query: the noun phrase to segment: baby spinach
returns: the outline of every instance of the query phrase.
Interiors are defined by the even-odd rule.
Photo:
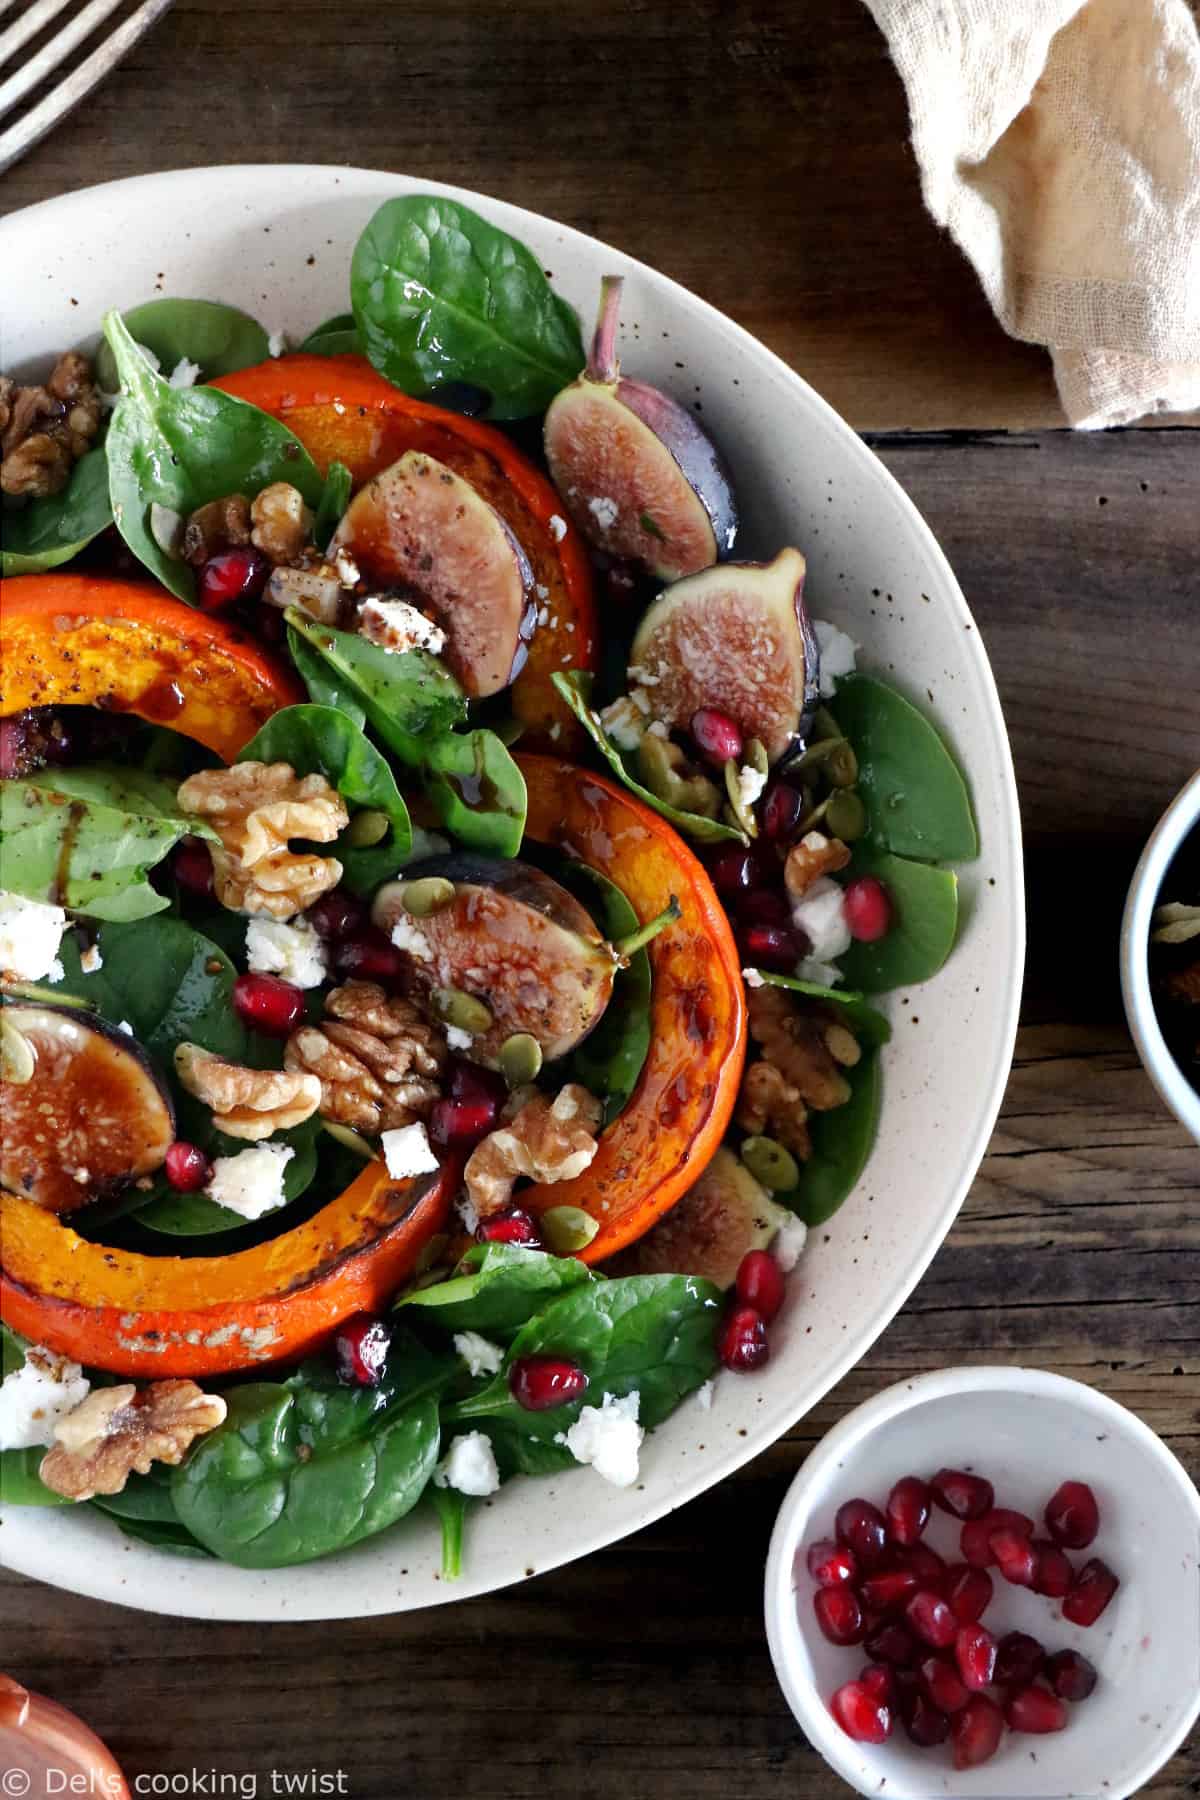
[[[325,550],[349,502],[353,483],[350,470],[341,462],[334,460],[328,466],[321,495],[314,518],[313,539],[320,549]]]
[[[207,1237],[234,1231],[245,1232],[248,1224],[258,1224],[219,1204],[202,1193],[177,1193],[159,1176],[145,1204],[135,1209],[136,1226],[178,1238]],[[283,1172],[284,1206],[299,1198],[311,1184],[317,1169],[317,1148],[320,1120],[315,1117],[286,1131],[273,1134],[271,1143],[290,1146],[294,1152]],[[179,1108],[181,1133],[186,1130],[187,1141],[195,1143],[210,1157],[232,1156],[249,1147],[244,1140],[231,1139],[217,1129],[208,1110],[188,1098]],[[282,1207],[262,1217],[277,1226]]]
[[[859,765],[859,788],[869,813],[868,840],[875,848],[923,861],[966,861],[978,855],[978,839],[967,788],[961,772],[933,725],[907,699],[883,682],[864,674],[841,678],[831,707],[838,724],[855,750]]]
[[[577,1258],[556,1258],[543,1252],[496,1243],[475,1245],[466,1252],[455,1277],[403,1296],[398,1308],[418,1307],[420,1315],[451,1333],[472,1330],[485,1336],[505,1338],[525,1325],[539,1309],[568,1290],[591,1283],[595,1278]]]
[[[481,727],[466,734],[448,733],[430,743],[424,763],[425,788],[442,826],[460,842],[483,853],[506,858],[519,854],[527,813],[527,794],[524,778],[508,749],[495,733]]]
[[[352,843],[353,821],[332,849],[343,866],[345,883],[355,892],[368,893],[397,871],[412,849],[412,829],[408,811],[387,761],[353,720],[329,705],[300,704],[274,714],[239,754],[237,761],[288,762],[299,776],[322,773],[353,809],[369,809],[386,815],[390,827],[383,842],[358,848]]]
[[[102,965],[93,975],[82,972],[78,943],[70,932],[63,940],[60,954],[65,978],[52,990],[56,996],[75,996],[96,1006],[103,1018],[113,1025],[129,1023],[138,1042],[168,1071],[178,1042],[188,1041],[235,1061],[246,1061],[251,1052],[250,1035],[233,1008],[231,994],[237,971],[216,944],[179,918],[157,917],[132,924],[106,924],[96,935]]]
[[[848,984],[870,994],[913,985],[929,979],[944,965],[955,943],[958,915],[957,879],[953,872],[860,845],[855,847],[852,874],[876,876],[887,890],[894,915],[886,936],[873,943],[855,941],[838,960]]]
[[[615,977],[611,998],[597,1025],[572,1053],[563,1074],[580,1083],[604,1103],[605,1127],[624,1109],[638,1081],[648,1053],[651,1039],[652,970],[645,948],[635,951]],[[624,892],[588,864],[572,862],[562,871],[564,882],[588,905],[608,941],[615,942],[637,932],[640,920]],[[580,889],[592,888],[591,897]]]
[[[121,382],[121,395],[114,408],[106,442],[113,516],[124,541],[149,571],[180,599],[195,602],[194,572],[182,559],[165,551],[150,530],[150,508],[155,503],[185,516],[204,503],[236,492],[252,496],[274,481],[286,481],[300,490],[310,507],[319,504],[323,478],[299,439],[270,415],[213,387],[174,388],[151,368],[117,312],[105,316],[104,329]]]
[[[169,1467],[155,1463],[148,1474],[130,1473],[123,1490],[113,1495],[95,1495],[91,1503],[100,1510],[120,1519],[163,1524],[178,1524],[171,1492]]]
[[[125,1536],[170,1554],[193,1558],[211,1559],[213,1553],[207,1549],[181,1525],[177,1523],[121,1518],[109,1513],[113,1520]]]
[[[164,909],[169,901],[151,887],[146,877],[181,837],[190,834],[212,835],[208,828],[179,811],[174,784],[127,766],[96,765],[46,772],[21,780],[5,781],[0,788],[0,835],[6,888],[28,898],[56,903],[103,920],[139,920]]]
[[[355,320],[366,354],[377,369],[404,391],[420,395],[446,382],[465,382],[489,391],[491,417],[511,420],[543,412],[556,393],[578,376],[586,360],[578,320],[570,305],[554,293],[536,256],[524,245],[455,200],[412,194],[385,202],[369,221],[353,253],[351,295]]]
[[[0,574],[7,578],[47,571],[71,560],[113,521],[106,450],[101,444],[78,459],[68,483],[61,493],[32,500],[22,508],[5,509],[0,520]]]
[[[859,1064],[845,1072],[851,1089],[850,1099],[841,1107],[825,1112],[810,1112],[808,1124],[813,1153],[802,1168],[800,1182],[794,1191],[773,1196],[812,1226],[820,1225],[835,1213],[854,1188],[865,1167],[876,1136],[882,1092],[882,1075],[877,1049],[868,1046]]]
[[[465,1521],[468,1505],[467,1497],[454,1488],[430,1484],[428,1492],[440,1523],[442,1543],[441,1578],[448,1580],[457,1579],[461,1574]]]
[[[127,331],[137,344],[153,352],[161,373],[168,378],[181,360],[198,364],[202,382],[264,361],[270,355],[268,333],[250,316],[236,307],[207,300],[159,298],[129,309],[121,315]],[[102,342],[96,355],[96,380],[102,389],[115,393],[121,381],[117,358],[108,342]]]
[[[889,1041],[892,1034],[889,1019],[865,1002],[862,992],[830,988],[793,977],[766,971],[758,971],[762,984],[781,988],[814,999],[830,1003],[840,1010],[848,1026],[861,1044],[876,1048]]]
[[[553,673],[552,681],[557,691],[583,726],[606,761],[622,783],[641,800],[685,835],[702,844],[728,840],[744,843],[748,840],[742,831],[719,820],[681,810],[660,799],[635,778],[621,753],[609,739],[598,715],[589,705],[588,698],[592,678],[586,671],[573,670]]]
[[[299,353],[331,356],[352,353],[361,353],[362,345],[353,314],[343,313],[332,317],[324,321],[310,333],[298,347]]]
[[[491,1438],[502,1472],[543,1473],[570,1466],[573,1458],[555,1439],[575,1422],[584,1404],[600,1405],[606,1392],[620,1398],[635,1390],[640,1394],[639,1421],[649,1429],[664,1420],[681,1400],[711,1376],[716,1370],[715,1333],[723,1297],[713,1284],[697,1277],[663,1275],[626,1277],[580,1285],[543,1308],[515,1335],[499,1373],[476,1393],[445,1406],[442,1417],[448,1431],[461,1427],[484,1430]],[[531,1354],[552,1354],[573,1360],[588,1374],[589,1388],[579,1401],[544,1412],[525,1411],[510,1394],[507,1375],[514,1359]]]

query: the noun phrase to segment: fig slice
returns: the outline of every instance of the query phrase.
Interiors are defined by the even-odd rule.
[[[775,1202],[729,1148],[720,1147],[699,1180],[649,1232],[605,1267],[609,1275],[681,1273],[706,1278],[724,1289],[733,1286],[741,1260],[749,1250],[767,1249],[782,1226],[793,1221],[795,1215]]]
[[[167,1090],[133,1037],[69,1006],[15,1004],[3,1007],[5,1037],[16,1037],[31,1054],[5,1058],[5,1077],[0,1083],[3,1135],[0,1150],[0,1185],[57,1215],[74,1211],[123,1184],[159,1168],[174,1137],[174,1110]]]
[[[409,957],[409,988],[442,1017],[473,1032],[468,1058],[489,1067],[498,1067],[501,1048],[516,1033],[534,1037],[547,1063],[568,1054],[591,1031],[608,1005],[621,956],[603,938],[585,908],[555,880],[523,862],[457,855],[426,860],[379,890],[373,903],[372,918]],[[473,1008],[461,1004],[462,995],[483,1004],[491,1023]]]
[[[699,572],[731,553],[737,530],[737,510],[729,475],[717,447],[692,414],[664,391],[621,375],[615,349],[622,279],[610,275],[603,280],[600,312],[587,366],[579,378],[555,397],[545,417],[544,446],[553,481],[579,530],[596,547],[616,557],[636,561],[659,579],[670,581]]]
[[[368,482],[352,500],[330,544],[330,555],[344,548],[370,585],[427,603],[447,636],[446,661],[470,698],[484,698],[507,687],[522,667],[535,622],[532,572],[526,555],[501,515],[461,476],[429,455],[411,449]]]
[[[715,709],[736,722],[745,740],[759,738],[773,763],[798,740],[817,701],[819,658],[803,599],[805,559],[797,548],[785,548],[769,563],[731,563],[711,568],[670,586],[648,608],[631,645],[629,674],[631,685],[645,688],[654,718],[685,731],[700,708]]]

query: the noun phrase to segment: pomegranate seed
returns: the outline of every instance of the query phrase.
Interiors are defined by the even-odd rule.
[[[508,1086],[500,1073],[456,1057],[449,1065],[448,1091],[451,1098],[473,1103],[490,1099],[499,1111],[509,1096]]]
[[[947,1566],[941,1556],[928,1545],[921,1543],[904,1549],[896,1554],[894,1559],[897,1565],[910,1570],[916,1575],[921,1586],[939,1592],[944,1588],[947,1571]]]
[[[765,924],[753,924],[739,932],[739,944],[745,964],[778,973],[790,973],[804,953],[806,946],[801,943],[799,935],[789,926]]]
[[[368,912],[364,902],[343,888],[335,888],[321,896],[308,910],[305,916],[312,929],[324,940],[340,941],[363,930],[368,924]]]
[[[840,1505],[835,1518],[835,1533],[837,1540],[853,1550],[864,1570],[871,1570],[881,1561],[886,1545],[886,1526],[882,1515],[874,1505],[862,1498],[855,1497]]]
[[[706,707],[698,710],[692,717],[690,725],[691,734],[702,755],[713,764],[721,767],[729,760],[740,761],[743,745],[742,733],[737,724],[725,714],[716,709]]]
[[[783,1303],[785,1292],[785,1285],[782,1271],[771,1255],[763,1250],[751,1250],[744,1255],[737,1271],[735,1290],[737,1298],[741,1303],[754,1309],[764,1321],[769,1322],[777,1315]]]
[[[967,1704],[969,1693],[953,1667],[947,1662],[936,1656],[926,1656],[919,1665],[919,1674],[928,1699],[942,1712],[952,1714],[960,1710]]]
[[[991,1536],[994,1531],[1007,1528],[1032,1538],[1034,1522],[1024,1515],[1002,1508],[992,1510],[980,1519],[966,1522],[961,1533],[960,1547],[963,1560],[971,1566],[985,1568],[995,1565],[996,1559],[991,1547]]]
[[[927,1589],[921,1589],[909,1599],[904,1614],[912,1629],[923,1642],[937,1649],[947,1648],[954,1642],[959,1624],[950,1607],[937,1593]]]
[[[992,1484],[985,1479],[960,1470],[942,1469],[932,1479],[930,1485],[934,1500],[941,1509],[962,1520],[972,1520],[981,1518],[993,1509],[994,1491]]]
[[[735,845],[726,847],[713,857],[709,865],[709,874],[716,890],[724,899],[733,900],[753,889],[761,878],[758,860],[753,851]]]
[[[888,1534],[893,1543],[906,1547],[917,1545],[928,1522],[930,1514],[930,1494],[927,1484],[911,1474],[898,1481],[892,1489],[886,1505]]]
[[[973,1568],[965,1564],[958,1564],[948,1570],[944,1595],[960,1624],[973,1624],[979,1620],[992,1600],[994,1589],[992,1578],[985,1570]]]
[[[893,1670],[884,1663],[871,1663],[863,1666],[858,1678],[860,1683],[872,1696],[890,1707],[895,1707],[897,1695],[897,1686]]]
[[[763,805],[761,823],[763,832],[767,839],[774,841],[786,840],[792,836],[805,810],[804,797],[798,789],[783,780],[771,785]]]
[[[917,1645],[909,1632],[900,1623],[888,1622],[872,1632],[865,1640],[865,1648],[872,1658],[903,1668],[912,1662],[917,1653]]]
[[[1036,1734],[1047,1734],[1063,1730],[1068,1722],[1068,1712],[1063,1700],[1043,1687],[1032,1685],[1010,1693],[1005,1701],[1004,1716],[1011,1729],[1018,1732]]]
[[[901,1569],[892,1571],[874,1574],[863,1581],[860,1592],[865,1606],[873,1612],[883,1614],[900,1610],[911,1596],[919,1589],[918,1577],[910,1570]]]
[[[585,1392],[588,1386],[588,1377],[582,1368],[566,1359],[543,1355],[532,1355],[519,1358],[512,1364],[509,1373],[509,1391],[520,1406],[529,1411],[545,1411],[573,1402]]]
[[[1068,1592],[1074,1577],[1074,1570],[1064,1551],[1057,1545],[1046,1540],[1035,1539],[1032,1544],[1035,1554],[1034,1591],[1041,1595],[1054,1598],[1062,1598]]]
[[[848,1682],[836,1691],[830,1703],[833,1716],[846,1734],[855,1741],[880,1744],[887,1740],[893,1729],[892,1713],[889,1707],[859,1682]]]
[[[171,868],[175,879],[181,888],[196,898],[207,899],[213,896],[213,870],[211,854],[204,840],[189,836],[180,840],[172,855]]]
[[[994,1680],[1002,1686],[1024,1686],[1032,1682],[1041,1670],[1045,1661],[1045,1652],[1042,1645],[1028,1634],[1013,1630],[998,1641]]]
[[[986,1688],[993,1680],[997,1654],[996,1640],[981,1624],[960,1625],[955,1642],[955,1655],[960,1675],[967,1688],[975,1692]]]
[[[1101,1559],[1090,1559],[1077,1574],[1074,1581],[1063,1602],[1062,1609],[1064,1618],[1075,1625],[1086,1627],[1094,1625],[1114,1596],[1120,1584],[1118,1578]]]
[[[843,913],[846,926],[853,938],[865,942],[877,941],[885,936],[892,922],[892,908],[890,898],[882,883],[874,877],[866,876],[849,882],[844,890]]]
[[[951,1731],[951,1720],[946,1714],[938,1710],[923,1693],[918,1693],[903,1711],[903,1720],[906,1732],[911,1741],[920,1747],[931,1748],[944,1743]]]
[[[761,1315],[754,1307],[746,1305],[734,1305],[727,1314],[717,1339],[717,1352],[722,1365],[733,1371],[748,1372],[761,1367],[769,1358],[769,1346],[765,1323]]]
[[[1059,1545],[1072,1549],[1086,1548],[1094,1541],[1099,1529],[1099,1508],[1093,1491],[1087,1484],[1077,1481],[1067,1481],[1060,1486],[1047,1504],[1044,1515],[1046,1524],[1051,1536]]]
[[[1089,1697],[1096,1687],[1098,1676],[1096,1669],[1089,1661],[1074,1650],[1063,1650],[1050,1657],[1045,1664],[1044,1673],[1057,1695],[1065,1700],[1077,1703]]]
[[[402,977],[406,968],[402,954],[381,931],[371,925],[363,930],[335,943],[333,960],[335,971],[339,974],[386,984],[396,984]]]
[[[1004,1720],[1000,1710],[992,1700],[982,1695],[974,1695],[953,1720],[951,1727],[954,1767],[959,1770],[980,1765],[990,1759],[998,1747],[1002,1737]]]
[[[545,1247],[542,1238],[529,1214],[520,1209],[514,1208],[493,1216],[480,1224],[476,1235],[480,1241],[499,1242],[522,1248],[541,1250]]]
[[[196,579],[198,606],[204,611],[218,611],[240,600],[258,598],[273,570],[269,559],[259,551],[251,548],[238,548],[218,553],[206,561],[199,569]]]
[[[818,1589],[813,1598],[814,1609],[820,1630],[829,1641],[840,1646],[850,1646],[862,1641],[865,1629],[862,1610],[857,1596],[847,1584]]]
[[[286,1037],[304,1017],[305,1002],[302,990],[276,976],[267,974],[242,974],[235,979],[232,990],[233,1008],[243,1023],[258,1033],[274,1037]]]
[[[853,1582],[857,1574],[857,1560],[849,1549],[828,1539],[815,1541],[808,1549],[806,1560],[808,1572],[820,1586],[836,1586],[846,1582]]]
[[[791,931],[791,912],[786,897],[779,889],[756,887],[738,898],[734,907],[737,922],[741,927],[760,926],[775,926],[787,931]]]
[[[435,1103],[429,1114],[429,1134],[431,1142],[446,1148],[472,1148],[493,1130],[498,1109],[491,1099],[473,1101],[444,1098]]]
[[[208,1158],[198,1146],[183,1140],[177,1140],[168,1148],[165,1159],[165,1171],[168,1182],[173,1189],[179,1192],[195,1192],[204,1188],[210,1179],[211,1166]]]
[[[1010,1528],[1001,1528],[991,1534],[990,1542],[994,1557],[1005,1580],[1020,1587],[1033,1588],[1038,1558],[1030,1538]]]
[[[338,1379],[345,1384],[372,1387],[379,1384],[391,1344],[391,1328],[383,1319],[372,1313],[361,1311],[346,1319],[335,1334],[333,1346]]]

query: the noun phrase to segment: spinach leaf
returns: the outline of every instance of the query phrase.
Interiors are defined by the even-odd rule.
[[[175,785],[135,769],[114,765],[95,765],[85,768],[50,771],[22,780],[5,781],[0,788],[0,835],[6,888],[28,898],[53,902],[101,919],[125,921],[141,919],[164,909],[169,901],[151,887],[146,877],[181,837],[194,833],[211,836],[211,830],[178,809]]]
[[[923,861],[966,861],[978,855],[978,837],[964,777],[933,725],[907,700],[883,682],[864,674],[841,678],[831,708],[839,726],[856,751],[859,765],[859,788],[869,813],[869,841],[875,848]]]
[[[953,872],[859,845],[855,847],[852,874],[876,876],[884,885],[892,903],[893,919],[887,935],[874,943],[855,941],[839,960],[847,983],[870,994],[919,983],[933,976],[948,958],[956,938],[958,914],[957,879]]]
[[[131,1473],[123,1490],[115,1494],[94,1496],[91,1503],[100,1510],[120,1519],[179,1525],[171,1494],[169,1470],[164,1464],[154,1464],[149,1475]]]
[[[352,488],[352,476],[350,470],[341,462],[334,460],[328,466],[320,499],[314,519],[313,538],[319,548],[325,550],[349,502]]]
[[[248,1225],[277,1224],[284,1210],[282,1206],[257,1221],[249,1221],[201,1193],[178,1193],[159,1175],[144,1204],[134,1211],[137,1226],[176,1238],[204,1237],[247,1229]],[[291,1146],[294,1154],[285,1167],[283,1178],[284,1206],[301,1197],[316,1176],[320,1120],[316,1116],[286,1131],[272,1134],[271,1143]],[[249,1147],[244,1140],[231,1139],[217,1129],[208,1110],[186,1096],[179,1108],[180,1123],[187,1133],[187,1141],[197,1144],[210,1158],[235,1155]]]
[[[594,1030],[573,1050],[564,1072],[566,1078],[578,1082],[604,1102],[604,1127],[624,1109],[635,1087],[647,1057],[651,1039],[652,970],[645,948],[637,950],[615,977],[610,1001]],[[577,892],[589,886],[593,889],[591,909],[605,937],[612,943],[636,933],[640,922],[632,904],[618,887],[586,863],[571,862],[562,872],[565,885]],[[586,905],[590,896],[578,894]]]
[[[404,391],[420,395],[445,382],[465,382],[489,391],[491,417],[513,420],[539,413],[584,367],[585,355],[575,310],[553,292],[535,255],[525,246],[454,199],[415,195],[386,201],[372,217],[359,240],[352,259],[351,296],[355,320],[366,354],[377,369]]]
[[[79,946],[70,932],[64,938],[60,953],[65,978],[53,988],[55,996],[80,998],[94,1005],[111,1025],[131,1024],[135,1038],[166,1071],[170,1070],[175,1047],[188,1040],[218,1055],[244,1063],[252,1055],[251,1037],[232,1006],[232,989],[237,970],[213,942],[179,918],[157,917],[134,924],[106,924],[96,936],[103,964],[93,975],[81,971]]]
[[[811,1226],[819,1225],[833,1215],[854,1188],[866,1164],[876,1136],[881,1101],[882,1077],[878,1052],[870,1047],[856,1067],[845,1071],[852,1093],[845,1105],[830,1111],[810,1113],[809,1125],[813,1153],[802,1169],[800,1182],[795,1190],[772,1197],[798,1214]]]
[[[591,1284],[596,1278],[577,1258],[556,1258],[544,1252],[495,1243],[472,1246],[463,1257],[459,1273],[448,1280],[404,1295],[397,1308],[419,1307],[422,1315],[451,1333],[472,1330],[486,1336],[503,1338],[520,1329],[549,1301],[574,1288]]]
[[[509,750],[494,732],[481,728],[465,734],[448,733],[430,743],[424,764],[425,788],[443,827],[462,843],[485,854],[506,858],[518,855],[527,817],[527,793],[524,779]]]
[[[28,1341],[14,1331],[4,1322],[0,1320],[0,1381],[18,1370],[24,1365]]]
[[[163,550],[150,529],[150,509],[154,502],[183,515],[210,501],[238,491],[252,496],[274,481],[286,481],[300,490],[310,507],[319,504],[323,478],[299,439],[270,415],[213,387],[174,388],[153,371],[116,312],[110,312],[104,319],[104,332],[113,352],[123,391],[113,411],[106,443],[114,520],[125,542],[142,563],[178,598],[195,603],[194,573],[182,559]]]
[[[336,355],[362,352],[362,344],[352,312],[332,316],[324,321],[308,335],[298,347],[300,353],[331,356]]]
[[[449,1486],[441,1487],[431,1484],[428,1491],[440,1523],[442,1544],[442,1579],[453,1580],[461,1576],[465,1520],[468,1504],[467,1496]]]
[[[387,1528],[413,1508],[434,1472],[440,1442],[437,1394],[453,1374],[453,1358],[434,1356],[407,1340],[394,1350],[382,1382],[374,1389],[341,1387],[328,1364],[309,1362],[281,1383],[255,1383],[230,1391],[227,1421],[198,1442],[172,1479],[172,1495],[180,1522],[207,1548],[235,1565],[258,1568],[291,1566],[334,1552]]]
[[[792,977],[767,971],[757,971],[763,983],[836,1005],[841,1010],[849,1028],[862,1045],[876,1048],[889,1041],[892,1034],[889,1019],[865,1002],[862,994],[854,991],[833,989]]]
[[[369,809],[386,815],[390,828],[382,843],[358,848],[349,840],[354,822],[332,848],[343,866],[345,883],[355,892],[368,893],[396,872],[412,849],[412,830],[408,811],[387,761],[366,738],[358,724],[331,706],[303,704],[285,708],[272,716],[239,754],[237,761],[287,762],[300,775],[322,773],[353,809]]]
[[[489,1434],[502,1472],[543,1473],[572,1465],[571,1453],[555,1439],[575,1422],[584,1404],[600,1405],[605,1392],[620,1398],[637,1389],[640,1395],[640,1422],[649,1429],[666,1418],[683,1397],[705,1382],[716,1370],[715,1334],[723,1297],[713,1284],[696,1277],[663,1275],[626,1277],[580,1285],[543,1308],[516,1334],[497,1375],[475,1394],[443,1407],[443,1421],[448,1429],[462,1425]],[[513,1360],[533,1353],[563,1356],[581,1365],[590,1380],[587,1392],[576,1402],[544,1412],[525,1411],[510,1394],[508,1376]]]
[[[605,760],[623,784],[650,808],[666,819],[682,833],[700,843],[712,843],[725,840],[748,841],[742,831],[719,820],[683,811],[661,800],[636,780],[618,749],[610,741],[597,714],[591,708],[588,701],[592,677],[586,671],[553,672],[552,679],[554,687],[586,730]]]
[[[170,1554],[197,1558],[210,1559],[212,1555],[186,1528],[177,1522],[134,1519],[118,1516],[110,1512],[109,1515],[124,1535]]]
[[[199,365],[200,379],[206,381],[264,361],[270,355],[268,334],[251,316],[232,306],[207,300],[161,298],[141,304],[121,314],[126,329],[137,344],[153,352],[162,376],[169,377],[182,359]],[[116,392],[121,380],[117,359],[108,342],[101,342],[95,361],[97,385],[109,392]]]
[[[56,1494],[41,1482],[37,1471],[47,1451],[45,1446],[34,1446],[27,1449],[12,1449],[0,1451],[0,1503],[36,1506],[52,1506],[73,1504],[66,1497]],[[0,1381],[24,1366],[27,1341],[0,1320]]]
[[[101,444],[78,459],[68,483],[61,493],[32,500],[22,508],[5,509],[0,518],[0,572],[5,578],[48,571],[72,559],[112,522],[106,450]]]

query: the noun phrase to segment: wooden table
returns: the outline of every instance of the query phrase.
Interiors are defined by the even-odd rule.
[[[1195,1471],[1200,1460],[1200,1153],[1163,1111],[1136,1060],[1122,1020],[1115,959],[1119,907],[1136,854],[1156,816],[1200,759],[1197,432],[1172,428],[1075,437],[1063,431],[1045,356],[1002,335],[959,255],[922,212],[901,90],[867,14],[854,0],[612,0],[603,8],[543,0],[381,4],[376,0],[178,0],[172,13],[86,107],[3,180],[0,205],[11,209],[92,181],[179,165],[231,161],[344,161],[444,178],[512,198],[621,245],[696,289],[774,346],[851,419],[914,498],[950,556],[987,641],[1012,731],[1029,852],[1030,953],[1022,1031],[1001,1123],[958,1224],[914,1298],[858,1369],[785,1439],[732,1480],[632,1540],[512,1591],[430,1614],[265,1630],[155,1619],[3,1578],[4,1663],[24,1681],[81,1708],[134,1776],[197,1769],[255,1773],[265,1794],[271,1769],[341,1771],[353,1800],[540,1797],[830,1800],[847,1790],[806,1745],[773,1684],[758,1597],[773,1513],[809,1445],[846,1410],[902,1375],[955,1362],[1024,1361],[1087,1380],[1137,1410]],[[1200,1743],[1195,1739],[1147,1789],[1161,1800],[1200,1793]]]

